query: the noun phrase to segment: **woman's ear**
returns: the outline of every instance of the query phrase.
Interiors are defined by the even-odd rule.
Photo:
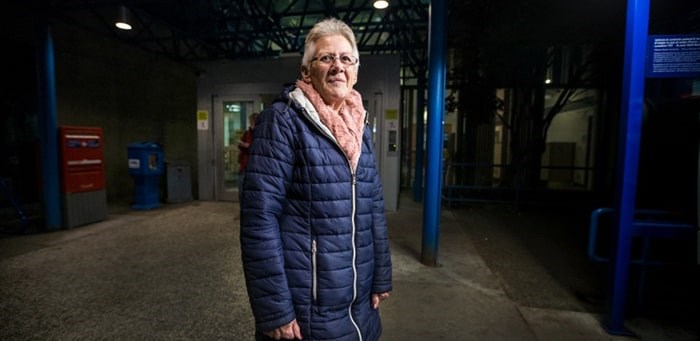
[[[310,82],[310,71],[308,67],[306,66],[301,66],[301,72],[302,80],[306,82]]]

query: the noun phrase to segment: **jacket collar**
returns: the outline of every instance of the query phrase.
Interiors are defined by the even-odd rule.
[[[302,114],[312,121],[313,124],[323,131],[322,132],[334,140],[336,140],[331,131],[321,121],[318,113],[312,104],[300,88],[295,87],[292,91],[289,92],[289,96],[290,100],[294,101],[301,109]]]

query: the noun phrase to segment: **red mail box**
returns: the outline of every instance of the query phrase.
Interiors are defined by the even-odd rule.
[[[103,133],[101,128],[97,127],[61,126],[59,128],[61,167],[62,177],[61,186],[63,193],[74,193],[101,190],[105,189],[105,184],[103,146]]]

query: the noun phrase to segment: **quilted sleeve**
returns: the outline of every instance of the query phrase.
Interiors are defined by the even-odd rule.
[[[278,103],[260,114],[257,120],[250,149],[246,175],[241,198],[241,221],[240,232],[241,254],[249,299],[256,322],[256,328],[261,331],[268,331],[284,325],[292,321],[295,317],[292,299],[287,282],[279,224],[279,217],[285,204],[285,193],[290,182],[294,162],[293,135],[288,123],[284,118],[283,107]]]

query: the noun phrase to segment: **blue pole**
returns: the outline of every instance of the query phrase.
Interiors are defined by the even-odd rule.
[[[60,208],[59,167],[57,139],[58,141],[54,57],[52,37],[48,23],[44,22],[37,26],[36,47],[38,107],[40,139],[41,171],[43,194],[44,226],[46,230],[55,230],[60,228],[62,218]]]
[[[611,271],[610,290],[606,312],[603,322],[603,326],[608,333],[616,335],[627,335],[631,334],[624,326],[624,318],[628,283],[633,221],[634,217],[639,157],[640,140],[645,82],[644,66],[648,31],[649,5],[650,0],[629,0],[627,10],[624,65],[623,76],[621,110],[622,118],[620,128],[620,163],[617,174],[617,188],[616,203],[618,215],[618,227]]]
[[[429,62],[429,72],[427,134],[427,143],[426,150],[427,158],[425,184],[424,217],[423,226],[422,263],[433,266],[438,266],[438,250],[441,196],[442,157],[443,153],[443,125],[445,101],[446,67],[446,42],[447,8],[445,0],[431,1],[430,7]]]

